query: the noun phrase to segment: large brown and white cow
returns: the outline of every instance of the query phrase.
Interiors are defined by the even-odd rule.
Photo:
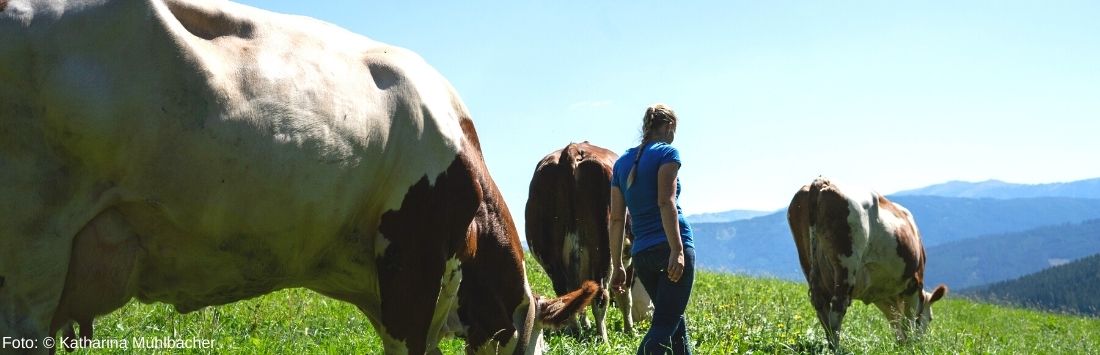
[[[837,347],[843,318],[853,299],[861,300],[866,304],[873,304],[882,311],[889,321],[899,341],[907,340],[910,330],[922,335],[932,320],[931,305],[946,294],[947,288],[941,284],[931,293],[924,291],[925,254],[917,226],[910,212],[900,205],[893,203],[878,193],[843,190],[825,178],[818,178],[810,184],[802,187],[794,196],[788,209],[788,220],[799,255],[800,263],[808,283],[811,301],[831,346]]]
[[[131,298],[169,303],[182,313],[293,287],[304,287],[359,306],[383,339],[386,353],[436,353],[441,336],[464,335],[468,352],[537,353],[542,324],[560,324],[587,305],[598,289],[594,282],[556,299],[543,299],[531,293],[524,271],[523,256],[512,217],[486,167],[469,112],[448,82],[413,52],[367,39],[318,20],[272,13],[223,1],[145,0],[88,1],[0,0],[0,281],[0,335],[39,340],[77,322],[83,337],[91,334],[91,319],[116,309]]]
[[[530,184],[525,213],[526,244],[547,273],[557,294],[563,295],[578,287],[586,280],[599,281],[600,291],[591,304],[596,327],[602,340],[607,341],[606,314],[610,298],[609,286],[611,267],[611,257],[609,244],[610,188],[612,168],[618,155],[611,151],[586,142],[572,143],[545,156],[537,165]],[[630,291],[615,295],[616,304],[623,313],[625,332],[632,332],[634,318],[644,318],[653,305],[640,282],[631,282]],[[629,264],[629,242],[632,237],[628,223],[625,245],[624,261],[628,268],[628,277],[633,274]],[[584,327],[588,326],[587,318],[582,312],[580,319]]]

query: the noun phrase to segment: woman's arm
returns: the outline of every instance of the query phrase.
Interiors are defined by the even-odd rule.
[[[625,220],[626,210],[624,197],[618,186],[611,186],[611,192],[609,230],[609,234],[612,263],[612,271],[611,288],[617,292],[622,292],[626,282],[625,277],[625,270],[622,263],[623,243],[625,227]]]
[[[680,164],[676,162],[671,162],[661,165],[658,171],[658,186],[657,203],[659,207],[663,228],[670,247],[670,256],[667,270],[670,281],[676,282],[680,279],[684,266],[683,247],[676,208],[676,196],[675,196],[677,176]]]

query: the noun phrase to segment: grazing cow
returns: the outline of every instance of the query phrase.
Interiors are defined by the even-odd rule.
[[[39,340],[77,322],[82,336],[91,336],[92,318],[114,310],[132,298],[169,303],[182,313],[257,296],[284,288],[303,287],[354,304],[367,315],[389,353],[437,353],[441,336],[465,336],[468,352],[537,353],[542,326],[564,324],[598,292],[594,282],[554,300],[533,296],[525,276],[522,251],[512,217],[483,160],[480,144],[468,111],[448,82],[414,53],[368,39],[314,19],[272,13],[222,1],[149,0],[103,1],[0,0],[0,227],[0,335]]]
[[[874,305],[886,315],[899,341],[906,341],[908,332],[915,329],[917,335],[923,334],[932,319],[931,305],[946,294],[947,288],[941,284],[931,293],[924,291],[924,278],[925,254],[917,226],[908,210],[875,192],[843,191],[826,179],[818,178],[795,194],[788,209],[788,220],[799,255],[801,267],[807,279],[811,301],[831,346],[837,347],[843,316],[854,298]]]
[[[526,237],[529,249],[547,272],[557,294],[565,294],[581,285],[585,280],[599,280],[600,291],[591,306],[600,338],[607,341],[605,320],[609,298],[608,285],[610,281],[611,263],[608,226],[609,222],[610,184],[612,167],[618,156],[611,151],[587,142],[573,143],[544,157],[537,165],[530,186],[526,209]],[[616,295],[616,303],[624,315],[624,331],[633,332],[634,312],[643,317],[646,309],[653,307],[639,281],[633,284],[631,291]],[[633,238],[628,225],[625,245],[624,262],[629,266],[629,241]],[[633,305],[632,294],[641,293],[637,305]],[[581,319],[584,327],[588,326],[587,318],[582,312]],[[632,267],[627,274],[632,275]]]

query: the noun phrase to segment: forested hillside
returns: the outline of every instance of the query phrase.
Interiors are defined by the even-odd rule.
[[[989,235],[957,241],[926,248],[927,255],[926,278],[928,283],[946,283],[954,288],[959,289],[1006,280],[1032,273],[1100,252],[1100,218],[1079,223],[1046,226],[1019,232]]]
[[[964,292],[978,298],[1000,303],[1047,310],[1068,312],[1096,316],[1100,316],[1100,253],[1078,260],[1008,281],[1001,282]]]

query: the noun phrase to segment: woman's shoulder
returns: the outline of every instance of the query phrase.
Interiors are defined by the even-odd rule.
[[[632,163],[633,159],[633,155],[636,149],[634,148],[629,148],[622,153],[614,162],[613,168],[618,169],[620,165],[624,165],[628,163]]]
[[[678,149],[670,143],[664,142],[655,142],[649,149],[666,152],[678,152]]]
[[[670,154],[679,155],[679,150],[671,144],[666,142],[653,142],[645,144],[642,148],[643,159],[648,159],[655,155],[652,153],[658,153],[657,157]],[[634,146],[627,149],[622,153],[616,161],[616,166],[621,162],[628,162],[632,164],[639,147]]]

